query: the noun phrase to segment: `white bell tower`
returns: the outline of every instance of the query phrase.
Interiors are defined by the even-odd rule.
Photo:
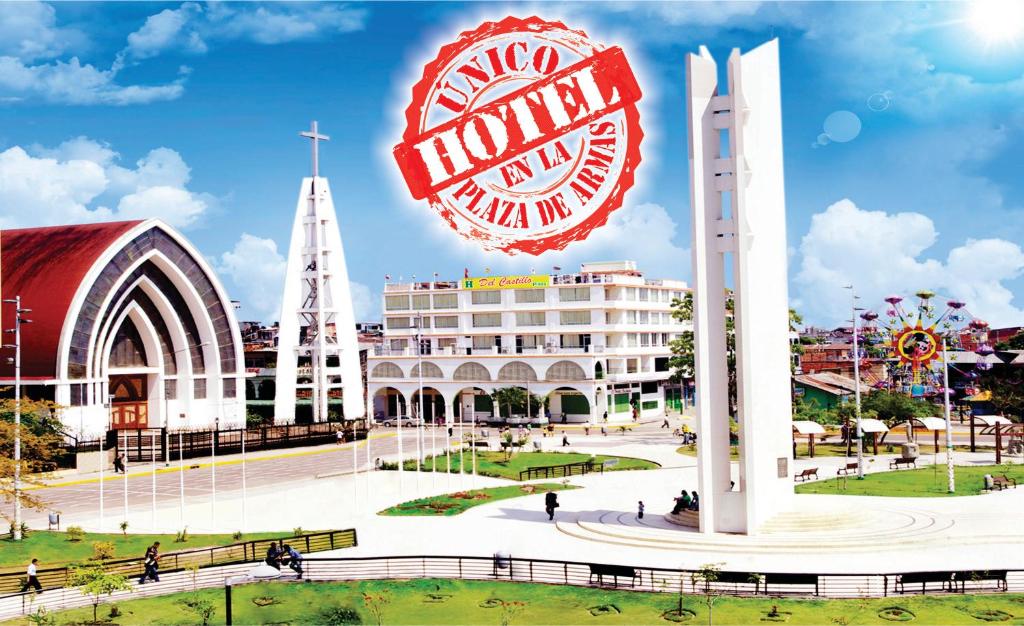
[[[312,141],[312,176],[303,179],[297,204],[289,250],[281,310],[276,378],[275,422],[294,421],[297,390],[310,390],[313,422],[326,421],[331,390],[342,390],[344,419],[350,420],[364,417],[365,411],[360,363],[347,269],[341,237],[328,181],[318,175],[318,145],[330,138],[318,132],[317,122],[313,120],[310,131],[299,133]]]

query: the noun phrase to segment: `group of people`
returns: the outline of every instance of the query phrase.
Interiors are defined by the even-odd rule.
[[[688,430],[681,431],[678,429],[676,429],[673,434],[682,438],[682,444],[684,445],[695,444],[697,439],[696,433]]]
[[[266,554],[265,563],[280,571],[281,565],[285,564],[297,574],[297,578],[301,580],[304,574],[302,564],[303,556],[295,549],[287,544],[283,544],[279,547],[277,542],[271,542]]]
[[[692,490],[692,496],[684,489],[679,497],[674,498],[675,502],[674,506],[671,512],[674,514],[678,514],[683,511],[699,511],[699,497],[696,490]]]

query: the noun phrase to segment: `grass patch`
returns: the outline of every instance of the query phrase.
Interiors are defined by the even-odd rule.
[[[815,458],[822,457],[847,457],[847,446],[838,442],[815,443]],[[798,440],[796,451],[797,458],[809,459],[809,449],[805,436]],[[696,444],[680,446],[676,451],[679,454],[693,457],[697,457]],[[879,443],[879,455],[899,453],[899,445],[894,445],[894,451],[890,452],[887,448],[887,444]],[[865,458],[871,459],[875,456],[871,453],[873,449],[869,441],[865,446],[864,454]],[[730,446],[730,459],[735,460],[739,459],[738,446]],[[931,446],[921,445],[922,457],[931,455]],[[953,451],[960,452],[966,452],[970,450],[969,446],[956,446]],[[851,447],[850,452],[850,458],[856,458],[856,447]]]
[[[395,516],[414,516],[418,515],[437,516],[450,516],[459,514],[473,507],[491,502],[551,491],[559,491],[576,488],[575,486],[556,483],[513,485],[465,491],[408,501],[381,511],[378,515]]]
[[[583,462],[592,459],[598,464],[610,459],[617,459],[617,463],[605,469],[611,471],[657,469],[660,465],[651,461],[636,458],[601,455],[592,456],[588,454],[568,452],[516,452],[507,462],[503,452],[489,451],[477,451],[476,456],[477,474],[485,476],[518,480],[520,472],[530,468]],[[434,471],[436,461],[436,472],[446,472],[448,460],[443,454],[435,457],[426,457],[420,468],[424,471]],[[472,473],[472,454],[467,451],[462,454],[466,473]],[[452,454],[450,458],[451,472],[458,473],[460,467],[459,454]],[[405,461],[404,470],[415,471],[416,465],[415,460]]]
[[[866,475],[863,480],[837,478],[800,484],[796,488],[797,493],[912,497],[936,497],[977,495],[983,492],[984,474],[1003,475],[1016,479],[1019,483],[1024,482],[1024,465],[955,466],[956,493],[948,494],[946,467],[943,463],[918,469],[891,471]]]
[[[175,534],[157,534],[85,533],[81,541],[71,542],[67,533],[54,531],[30,531],[22,541],[16,542],[8,537],[0,541],[0,573],[11,568],[21,572],[32,558],[39,558],[41,568],[45,568],[89,560],[93,555],[93,542],[110,542],[114,548],[113,559],[142,557],[146,549],[155,541],[160,541],[162,552],[182,551],[201,548],[226,545],[246,541],[291,536],[287,531],[272,533],[249,533],[236,540],[232,534],[189,534],[187,543],[175,543]]]
[[[700,596],[685,596],[683,616],[676,614],[678,598],[674,593],[644,593],[614,590],[519,583],[420,579],[396,581],[367,581],[336,583],[261,583],[233,587],[233,616],[235,624],[324,624],[320,611],[326,606],[349,607],[360,615],[364,623],[374,623],[362,600],[362,594],[390,590],[392,601],[383,612],[384,624],[494,624],[500,619],[504,604],[523,603],[514,617],[514,624],[663,624],[677,622],[700,624],[708,621],[707,609]],[[787,624],[831,624],[835,617],[850,625],[890,623],[878,615],[893,606],[891,598],[843,600],[818,600],[779,598],[742,598],[722,597],[714,604],[714,624],[758,624],[775,606],[777,613],[788,614]],[[899,610],[913,614],[912,624],[984,624],[976,615],[1024,616],[1019,594],[969,595],[961,596],[908,596],[900,598]],[[123,616],[117,622],[142,626],[195,624],[195,616],[177,602],[191,593],[116,602]],[[224,594],[222,589],[199,590],[197,597],[213,602],[217,610],[211,623],[224,623]],[[57,624],[84,623],[92,620],[91,606],[57,613]],[[253,598],[274,596],[279,602],[257,607]],[[426,595],[451,596],[445,602],[424,602]],[[23,617],[5,624],[29,625]]]

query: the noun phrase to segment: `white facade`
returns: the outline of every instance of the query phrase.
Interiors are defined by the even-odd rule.
[[[733,50],[728,63],[729,95],[718,93],[717,66],[706,49],[687,56],[687,95],[689,114],[695,334],[699,492],[701,496],[700,523],[701,531],[755,533],[762,523],[788,506],[792,496],[791,402],[785,201],[783,179],[780,90],[777,39],[746,54]],[[732,258],[735,310],[737,391],[737,419],[739,426],[739,480],[731,484],[725,321],[725,271],[728,254]],[[722,130],[728,131],[728,146],[723,145]]]
[[[532,281],[529,287],[488,288],[473,284],[481,279],[384,285],[384,342],[368,359],[368,392],[375,415],[420,414],[419,387],[425,388],[423,413],[429,420],[442,412],[447,420],[460,417],[484,421],[507,417],[505,407],[495,409],[473,395],[489,394],[500,387],[519,386],[535,395],[548,396],[552,421],[601,422],[607,410],[609,422],[632,421],[634,403],[642,416],[664,412],[663,384],[669,379],[669,342],[689,327],[671,318],[671,300],[682,297],[687,288],[683,281],[644,279],[632,262],[584,264],[579,273],[522,277],[484,277],[494,283]]]

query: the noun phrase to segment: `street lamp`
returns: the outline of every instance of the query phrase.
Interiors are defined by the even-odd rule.
[[[14,442],[14,479],[15,509],[14,526],[12,537],[14,541],[22,541],[21,482],[21,325],[32,321],[22,317],[22,313],[29,313],[32,309],[22,309],[21,304],[21,298],[19,294],[12,299],[4,299],[3,303],[10,303],[15,305],[15,328],[5,330],[5,332],[14,334],[14,344],[3,344],[3,348],[13,348],[15,352],[13,359],[15,374],[15,419]]]
[[[243,575],[228,577],[225,580],[225,622],[227,626],[233,625],[232,604],[232,586],[236,584],[242,584],[257,581],[265,581],[277,579],[281,576],[280,570],[266,563],[262,563]]]
[[[852,302],[851,306],[852,312],[853,338],[853,353],[855,405],[856,436],[857,442],[857,479],[863,479],[864,475],[862,441],[861,408],[860,391],[859,356],[857,318],[857,312],[864,309],[856,306],[856,301],[860,298],[855,294],[853,285],[849,285],[844,288],[850,289]]]

